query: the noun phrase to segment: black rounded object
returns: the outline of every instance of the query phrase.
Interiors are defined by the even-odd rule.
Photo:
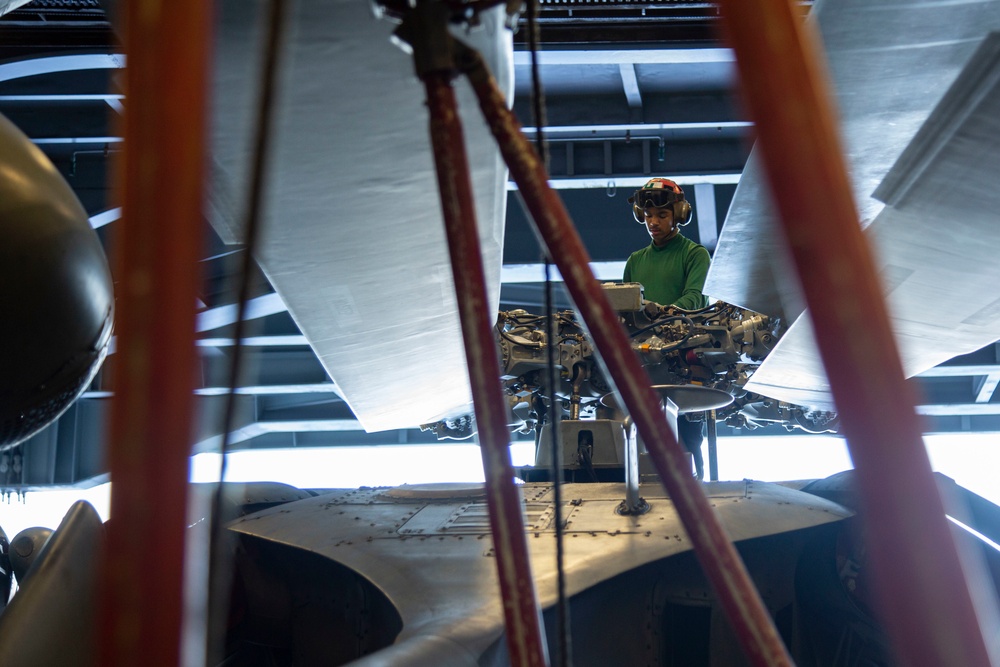
[[[12,571],[20,587],[24,584],[26,576],[41,551],[53,533],[52,529],[41,527],[30,527],[19,532],[10,542],[9,554]]]
[[[106,355],[111,336],[114,306],[111,275],[103,248],[75,194],[48,159],[30,140],[5,118],[0,115],[0,312],[4,318],[0,331],[0,450],[16,444],[41,430],[61,415],[89,384]]]
[[[10,546],[7,536],[1,526],[0,529],[0,614],[5,609],[10,595],[12,585],[13,571],[10,560],[9,551]]]

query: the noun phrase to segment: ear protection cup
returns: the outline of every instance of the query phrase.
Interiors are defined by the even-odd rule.
[[[682,226],[686,225],[692,220],[692,209],[690,204],[686,199],[682,199],[673,203],[673,218],[677,225]],[[681,192],[681,196],[683,196],[683,192]]]

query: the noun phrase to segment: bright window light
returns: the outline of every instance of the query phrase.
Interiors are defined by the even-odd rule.
[[[302,488],[353,488],[361,486],[388,486],[440,482],[482,482],[484,478],[480,448],[474,444],[434,444],[430,445],[394,445],[367,447],[304,448],[269,450],[246,450],[232,453],[227,464],[227,482],[277,481]],[[212,482],[218,479],[219,456],[215,454],[200,454],[192,458],[191,481],[196,482]],[[520,442],[510,446],[513,466],[529,465],[534,459],[533,442]]]
[[[4,501],[0,501],[0,526],[7,535],[8,540],[12,539],[24,529],[34,527],[57,528],[70,507],[78,500],[85,500],[91,503],[104,521],[109,517],[111,483],[106,483],[87,489],[67,489],[27,492],[22,499],[12,494]]]
[[[1000,489],[996,482],[996,471],[1000,462],[1000,433],[964,433],[962,434],[936,434],[924,436],[932,468],[954,479],[957,484],[987,499],[1000,506]]]
[[[815,435],[753,437],[739,436],[718,438],[719,476],[721,480],[740,480],[745,478],[763,481],[781,481],[822,478],[853,467],[844,439],[840,437]],[[706,477],[708,464],[706,455]]]
[[[227,479],[234,482],[275,481],[303,488],[347,488],[440,482],[483,482],[481,459],[477,444],[456,444],[242,450],[230,455]],[[727,480],[753,479],[763,481],[777,481],[821,478],[853,467],[843,438],[832,436],[724,436],[718,441],[720,479]],[[1000,491],[991,474],[1000,466],[999,434],[975,434],[939,434],[924,436],[933,468],[954,479],[960,485],[1000,505]],[[36,526],[56,528],[71,505],[78,499],[89,500],[104,520],[109,517],[110,483],[91,488],[29,492],[22,500],[12,494],[6,502],[0,501],[0,525],[10,539],[25,528]],[[212,482],[218,477],[219,463],[218,455],[202,454],[191,458],[191,482]],[[513,465],[530,465],[534,457],[532,442],[518,442],[511,447]]]

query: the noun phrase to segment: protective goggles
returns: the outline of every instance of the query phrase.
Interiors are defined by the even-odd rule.
[[[636,208],[641,210],[647,208],[661,208],[684,199],[684,195],[669,189],[638,189],[628,201]]]

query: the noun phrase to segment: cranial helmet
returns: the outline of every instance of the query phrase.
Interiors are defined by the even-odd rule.
[[[647,208],[661,208],[672,205],[673,219],[679,225],[685,225],[691,221],[692,211],[690,204],[685,198],[684,191],[674,181],[664,178],[652,178],[632,195],[628,200],[632,207],[633,215],[638,222],[643,223],[644,219],[643,211]]]

